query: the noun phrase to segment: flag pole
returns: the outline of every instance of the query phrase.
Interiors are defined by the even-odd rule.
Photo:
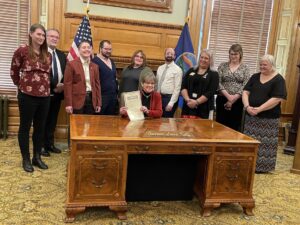
[[[190,18],[188,15],[185,19],[185,23],[188,23]]]
[[[87,4],[85,8],[85,12],[87,17],[88,17],[88,14],[90,10],[89,5],[90,1],[88,0],[87,0]]]

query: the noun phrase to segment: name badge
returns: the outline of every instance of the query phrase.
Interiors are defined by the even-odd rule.
[[[197,98],[197,93],[192,93],[192,97],[195,98]]]

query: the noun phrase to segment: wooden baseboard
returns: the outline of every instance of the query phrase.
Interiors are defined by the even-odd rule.
[[[290,171],[291,173],[298,174],[300,175],[300,170],[298,169],[294,169],[293,167]]]

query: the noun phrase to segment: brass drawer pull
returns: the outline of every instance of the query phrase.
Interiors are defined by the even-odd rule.
[[[229,181],[233,182],[239,179],[239,177],[236,173],[235,175],[227,175],[227,177],[229,180]]]
[[[97,165],[94,161],[93,165],[95,169],[102,170],[106,168],[108,164],[106,163],[101,164],[103,165]]]
[[[96,184],[98,183],[94,180],[93,179],[92,183],[96,188],[103,188],[103,186],[107,183],[105,179],[104,179],[100,182],[102,183]]]
[[[110,148],[107,146],[100,146],[94,145],[94,149],[95,149],[97,153],[104,153]]]
[[[236,148],[230,147],[229,149],[232,153],[236,152],[240,152],[241,150],[241,148],[240,147]]]
[[[230,164],[231,170],[239,170],[240,168],[240,164],[238,163],[234,164]]]
[[[205,152],[209,150],[209,147],[203,146],[193,146],[192,149],[194,152],[195,153],[201,153]]]
[[[148,151],[150,148],[150,146],[135,146],[135,150],[140,151]]]

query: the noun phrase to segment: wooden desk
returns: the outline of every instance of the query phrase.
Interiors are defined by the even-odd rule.
[[[206,157],[199,157],[194,191],[198,198],[202,208],[201,213],[205,216],[209,216],[213,208],[219,207],[221,203],[239,203],[247,215],[253,215],[252,210],[255,205],[252,193],[257,151],[259,142],[249,137],[224,126],[214,121],[208,120],[180,119],[147,119],[143,121],[131,122],[127,119],[113,116],[98,116],[72,115],[70,119],[71,135],[71,154],[68,169],[66,212],[66,222],[73,222],[77,214],[84,211],[86,207],[99,206],[107,206],[112,210],[116,212],[119,219],[126,219],[127,204],[125,196],[128,154],[165,154],[188,155],[202,155]]]

